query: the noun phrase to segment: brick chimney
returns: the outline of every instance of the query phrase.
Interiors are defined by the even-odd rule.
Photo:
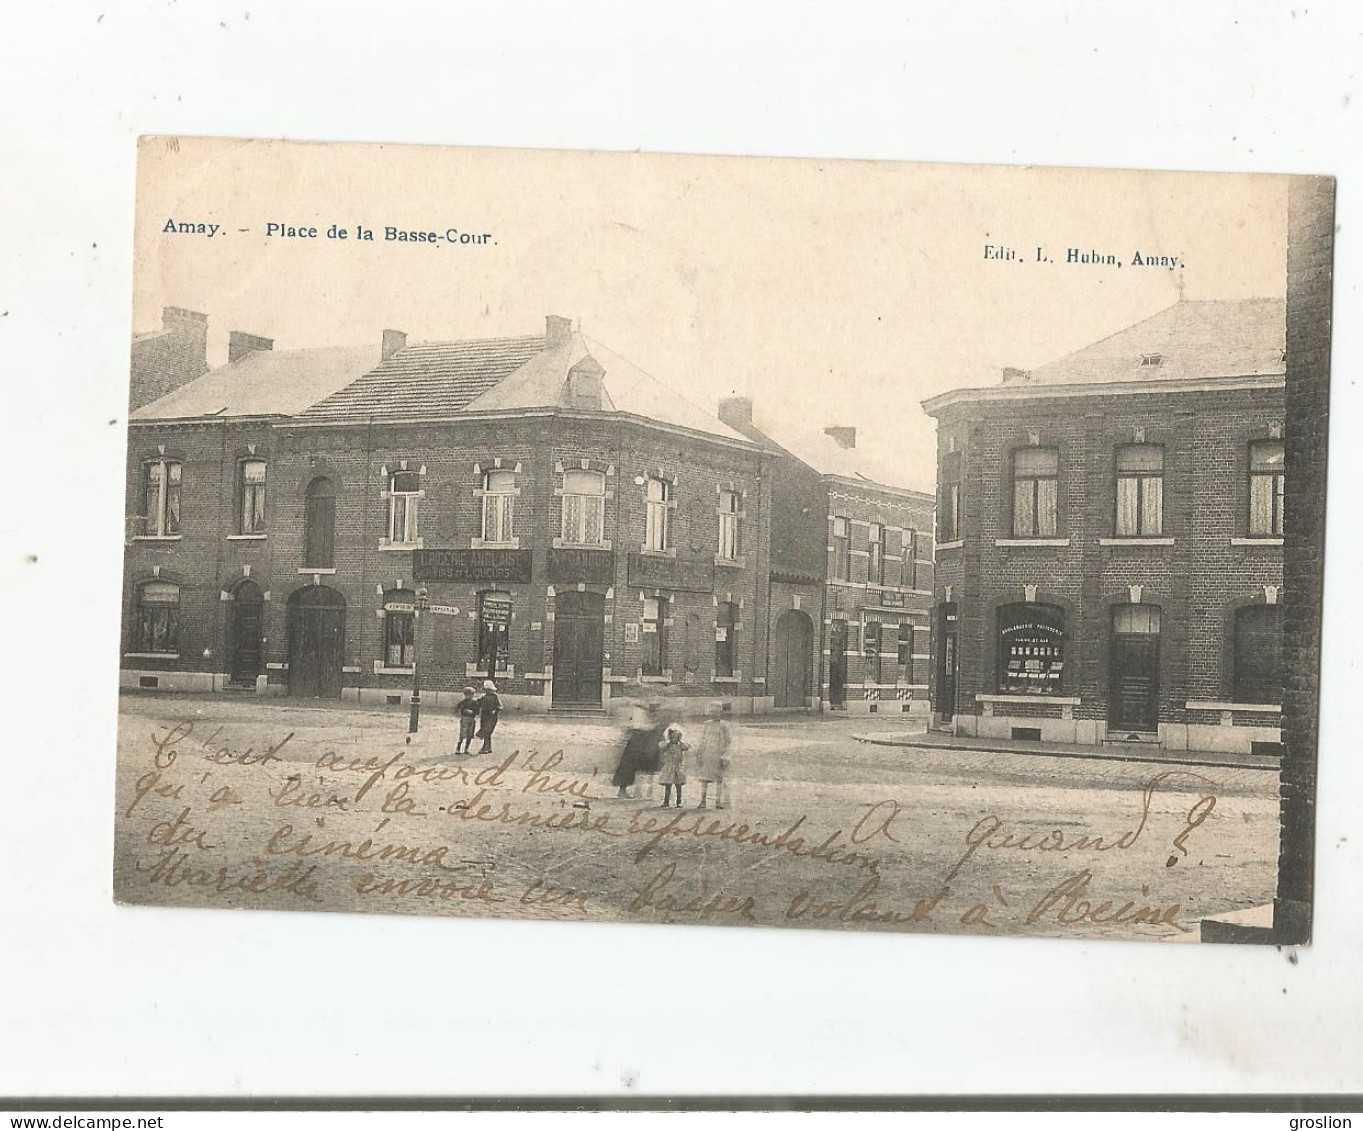
[[[825,434],[834,440],[842,449],[853,449],[856,445],[856,428],[848,426],[831,426],[824,429]]]
[[[564,344],[570,340],[572,331],[572,319],[554,315],[546,315],[546,348],[552,348]]]
[[[208,370],[207,355],[208,320],[207,314],[173,306],[164,306],[162,317],[163,331],[174,335],[181,344],[180,350],[185,370],[195,376],[200,375]]]
[[[1026,382],[1029,378],[1029,374],[1027,370],[1015,367],[1004,367],[1002,370],[1002,383],[1006,385]]]
[[[229,333],[228,352],[228,363],[235,362],[255,352],[272,350],[274,340],[260,336],[234,330]]]
[[[718,406],[719,419],[728,426],[738,431],[743,432],[752,428],[752,419],[753,403],[751,398],[743,396],[732,396],[720,399]]]
[[[407,346],[407,336],[405,332],[391,329],[385,329],[382,334],[381,361],[387,361]]]

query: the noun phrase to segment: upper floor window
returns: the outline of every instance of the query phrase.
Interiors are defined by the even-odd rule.
[[[899,585],[905,588],[917,588],[917,572],[918,532],[907,529],[903,532]]]
[[[163,581],[148,581],[137,589],[137,610],[135,651],[146,653],[165,653],[172,654],[177,652],[179,586]]]
[[[321,476],[311,481],[307,488],[305,502],[304,566],[325,569],[334,568],[334,537],[336,496],[334,483],[329,477]]]
[[[1026,448],[1015,451],[1013,461],[1013,536],[1017,538],[1054,537],[1057,531],[1058,455],[1055,448]]]
[[[265,532],[266,476],[266,461],[250,459],[239,462],[238,505],[238,534],[258,534]]]
[[[715,676],[722,678],[734,677],[736,670],[736,633],[738,621],[738,606],[732,602],[721,602],[717,607],[716,615],[715,646]]]
[[[834,517],[832,521],[833,569],[834,578],[840,580],[850,580],[849,520],[843,517]]]
[[[648,479],[646,487],[646,527],[644,548],[649,551],[658,552],[667,551],[669,544],[669,506],[671,494],[670,485],[661,478],[654,477]]]
[[[393,473],[389,478],[388,542],[398,544],[411,544],[418,542],[418,506],[420,498],[420,476],[418,472],[404,470]]]
[[[719,521],[718,542],[718,554],[721,559],[731,561],[737,559],[740,551],[739,526],[740,497],[738,492],[725,490],[719,493],[718,514]]]
[[[483,474],[482,525],[482,540],[488,543],[510,543],[515,537],[514,525],[515,479],[514,472],[507,470],[493,470]]]
[[[409,667],[415,663],[415,649],[416,635],[415,614],[416,594],[411,590],[395,589],[385,592],[384,639],[384,665],[390,668]]]
[[[181,531],[181,495],[182,465],[178,461],[161,459],[144,464],[144,487],[143,534],[149,536],[170,536],[179,535]]]
[[[605,476],[600,472],[581,470],[569,470],[564,472],[562,523],[562,542],[576,545],[600,545],[604,540],[604,518]]]
[[[885,538],[885,529],[883,525],[876,523],[870,523],[868,529],[868,581],[875,584],[883,584],[885,579],[884,570]]]
[[[1284,469],[1284,446],[1281,440],[1251,442],[1249,449],[1249,533],[1254,536],[1281,537],[1284,531],[1283,518],[1285,486]]]
[[[1119,537],[1160,536],[1163,532],[1163,447],[1152,444],[1130,444],[1117,448],[1116,509],[1115,534]]]
[[[938,540],[945,543],[961,539],[960,477],[961,473],[961,458],[959,452],[951,452],[943,458],[941,469],[941,484],[938,503]]]

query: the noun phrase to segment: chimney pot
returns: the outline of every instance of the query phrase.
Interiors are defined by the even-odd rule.
[[[554,315],[546,315],[546,347],[553,347],[566,343],[570,339],[572,331],[572,319]]]
[[[848,426],[832,426],[825,428],[825,434],[832,438],[842,449],[853,449],[856,445],[856,428]]]
[[[272,350],[274,340],[260,336],[234,330],[229,332],[228,353],[228,360],[230,364],[255,352]]]
[[[743,396],[732,396],[720,399],[718,406],[718,412],[720,420],[735,430],[742,431],[752,428],[752,417],[753,403],[751,398]]]
[[[386,361],[407,346],[407,336],[405,332],[392,329],[385,329],[382,334],[381,361]]]

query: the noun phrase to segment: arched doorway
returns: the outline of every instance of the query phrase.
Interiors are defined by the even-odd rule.
[[[599,705],[601,700],[604,642],[604,598],[601,594],[570,590],[558,594],[555,601],[552,701],[556,705]]]
[[[326,586],[314,585],[296,590],[289,600],[288,615],[289,693],[295,696],[336,699],[340,695],[345,639],[345,599],[340,593]]]
[[[230,606],[230,624],[228,636],[229,654],[229,677],[234,684],[253,685],[262,668],[262,644],[264,603],[261,588],[251,579],[243,579],[233,590]]]
[[[801,611],[792,609],[783,613],[776,622],[773,652],[773,694],[775,707],[808,707],[811,690],[813,625],[808,615]]]

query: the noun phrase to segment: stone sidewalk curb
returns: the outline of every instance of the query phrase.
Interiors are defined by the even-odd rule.
[[[1135,763],[1184,765],[1204,767],[1279,771],[1280,759],[1270,756],[1201,754],[1195,751],[1139,754],[1107,747],[1008,745],[987,740],[966,741],[950,736],[933,739],[916,732],[912,735],[853,734],[854,739],[868,745],[981,753],[992,753]]]

